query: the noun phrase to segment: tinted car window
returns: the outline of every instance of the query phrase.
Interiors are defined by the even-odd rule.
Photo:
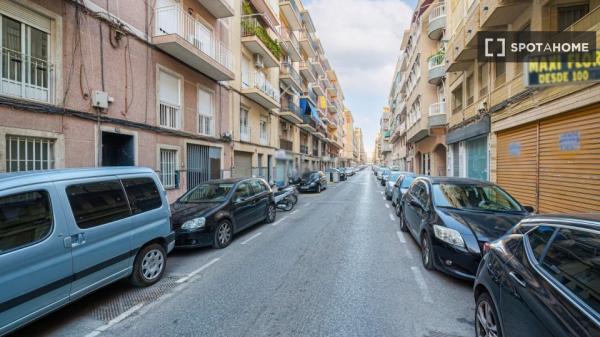
[[[541,266],[559,282],[567,288],[576,296],[597,312],[600,312],[600,248],[600,234],[569,229],[561,228],[552,242],[546,255],[542,257]]]
[[[250,186],[248,182],[241,182],[236,189],[235,194],[235,198],[247,198],[251,197],[253,193]]]
[[[405,176],[403,180],[402,181],[401,188],[406,188],[408,189],[412,183],[415,178],[411,176]]]
[[[434,201],[437,206],[478,210],[497,211],[521,211],[521,208],[515,200],[495,185],[485,185],[457,184],[441,183],[432,185],[433,189]]]
[[[265,191],[265,187],[257,180],[253,180],[249,182],[249,183],[252,189],[254,195],[262,193]]]
[[[134,178],[132,179],[123,179],[122,182],[126,192],[133,214],[137,214],[161,207],[162,201],[157,187],[153,179],[149,178]]]
[[[235,184],[231,183],[205,183],[197,186],[192,189],[182,196],[178,201],[182,203],[214,202],[221,202],[225,201],[227,196]]]
[[[429,197],[426,186],[421,182],[420,181],[417,185],[421,186],[419,188],[418,194],[416,196],[417,200],[421,203],[421,205],[425,207],[427,206]]]
[[[540,259],[543,254],[548,242],[555,230],[555,227],[543,226],[538,226],[535,230],[531,231],[528,235],[530,246],[537,261],[540,261]]]
[[[125,218],[130,215],[130,210],[125,197],[121,183],[117,180],[91,183],[79,184],[68,186],[66,190],[73,214],[78,227],[85,229],[105,224]]]
[[[0,198],[0,253],[28,245],[44,239],[50,232],[52,225],[52,212],[48,193],[45,191],[33,191],[29,192],[16,194]]]

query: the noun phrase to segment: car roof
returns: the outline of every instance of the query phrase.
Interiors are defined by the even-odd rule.
[[[461,185],[461,184],[468,185],[495,185],[492,183],[487,181],[469,178],[456,177],[432,176],[419,176],[420,179],[426,180],[433,184],[441,184],[441,183]]]
[[[538,214],[529,216],[521,221],[523,224],[544,223],[558,223],[567,224],[584,225],[596,229],[600,229],[600,213],[577,213],[573,214]]]
[[[232,183],[234,184],[245,180],[252,179],[260,179],[256,177],[236,177],[232,178],[220,179],[210,180],[203,183]]]
[[[152,169],[145,167],[138,167],[125,166],[121,167],[110,167],[88,168],[72,168],[64,169],[42,170],[6,173],[0,173],[0,190],[18,187],[26,185],[46,183],[46,182],[85,178],[89,178],[116,175],[136,174],[145,173],[156,174]]]

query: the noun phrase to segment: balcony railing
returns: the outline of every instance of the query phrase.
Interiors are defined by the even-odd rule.
[[[445,53],[439,53],[431,56],[428,60],[428,81],[433,84],[437,84],[445,74]]]
[[[250,141],[251,139],[251,130],[249,126],[247,125],[241,125],[240,128],[240,139],[243,141]]]
[[[286,75],[288,76],[299,85],[302,83],[301,80],[300,75],[292,65],[292,64],[286,62],[282,62],[280,68],[281,75]]]
[[[268,145],[269,142],[268,137],[268,133],[267,135],[266,131],[261,131],[259,139],[259,143],[262,145]]]
[[[318,157],[319,156],[319,152],[318,149],[313,149],[312,151],[312,155],[315,157]]]
[[[293,142],[289,140],[282,138],[280,138],[280,148],[284,150],[291,151],[293,151]]]
[[[179,5],[161,7],[156,9],[156,36],[163,35],[175,34],[183,38],[202,52],[229,70],[233,70],[233,55],[229,49],[220,41],[201,23],[182,9]]]
[[[296,35],[289,31],[284,27],[282,26],[280,30],[282,40],[287,41],[288,41],[298,54],[300,49],[300,45]]]
[[[242,37],[255,36],[268,48],[275,58],[279,59],[281,56],[281,47],[278,42],[278,37],[276,33],[270,29],[265,27],[259,20],[262,16],[261,14],[242,15],[241,24],[241,33]]]
[[[248,78],[242,78],[242,88],[255,88],[259,90],[276,101],[278,102],[280,98],[280,94],[279,90],[276,90],[274,86],[269,82],[264,74],[260,72],[255,71],[248,73]]]
[[[306,91],[304,92],[304,96],[307,97],[315,103],[317,103],[317,97],[316,95],[310,87],[309,87],[308,91]]]
[[[293,102],[292,100],[283,98],[281,101],[281,110],[284,111],[289,111],[299,116],[301,116],[301,111],[299,105]]]
[[[441,37],[446,24],[446,19],[445,4],[442,3],[431,9],[429,16],[428,34],[430,38],[438,40]]]
[[[432,116],[441,114],[445,114],[445,102],[436,102],[438,103],[434,103],[429,106],[429,115]]]
[[[39,59],[16,51],[5,48],[0,48],[1,52],[2,66],[2,74],[0,84],[0,94],[47,102],[50,100],[49,88],[50,82],[50,72],[52,65],[46,60]]]
[[[300,148],[300,153],[304,154],[308,154],[308,146],[306,145],[302,145],[301,143]]]

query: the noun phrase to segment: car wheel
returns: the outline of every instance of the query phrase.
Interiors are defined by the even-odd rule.
[[[429,270],[433,270],[433,258],[434,260],[433,250],[431,245],[431,241],[428,234],[424,231],[421,236],[421,248],[422,262],[424,267]]]
[[[160,280],[163,276],[166,264],[166,251],[163,246],[157,243],[153,243],[142,248],[137,254],[135,259],[132,273],[129,279],[129,281],[132,285],[140,287],[146,287],[152,285]]]
[[[401,211],[399,215],[400,219],[400,230],[403,232],[408,232],[408,227],[407,227],[405,218],[403,213]]]
[[[487,292],[482,292],[476,300],[475,322],[476,336],[479,337],[502,337],[502,334],[496,310],[493,301]]]
[[[267,207],[267,213],[265,218],[265,222],[268,223],[272,223],[275,221],[276,215],[276,209],[275,205],[271,204]],[[293,205],[292,206],[293,208]]]
[[[317,193],[321,193],[321,186],[320,183],[317,187]]]
[[[401,218],[401,222],[402,220],[402,218],[401,207],[399,203],[396,203],[395,206],[395,212],[397,216]]]
[[[386,200],[388,200],[388,201],[392,199],[390,195],[386,194]]]
[[[214,238],[214,242],[213,247],[220,249],[227,247],[231,242],[233,234],[233,229],[232,225],[229,221],[223,220],[225,221],[220,222],[215,231]]]
[[[292,200],[287,198],[282,202],[284,203],[283,210],[287,212],[287,211],[291,211],[293,209],[294,205]]]

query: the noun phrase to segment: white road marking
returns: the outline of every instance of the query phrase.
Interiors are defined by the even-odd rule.
[[[288,214],[292,215],[298,212],[296,211],[298,210],[295,210],[291,212]]]
[[[384,197],[381,198],[385,201],[386,201],[386,198]]]
[[[433,301],[428,289],[427,285],[420,270],[416,267],[411,265],[411,269],[413,273],[414,278],[421,292],[423,299],[424,302],[433,303]]]
[[[383,195],[385,193],[383,191],[379,191],[381,192],[379,193]]]
[[[248,243],[252,240],[254,239],[262,234],[262,232],[258,232],[260,233],[257,233],[241,243],[243,245],[247,244]]]
[[[397,236],[401,243],[406,243],[406,240],[403,235],[400,231],[395,232],[397,233]]]
[[[135,312],[141,308],[143,307],[144,303],[140,303],[122,313],[113,319],[108,322],[108,323],[97,328],[92,332],[84,336],[87,337],[94,337],[99,335],[103,332],[107,330],[114,325],[117,324],[133,314]]]
[[[389,217],[391,221],[395,221],[395,219],[394,214],[393,216],[390,212]]]
[[[272,226],[276,226],[287,218],[288,217],[284,217],[274,223],[273,222]]]
[[[385,205],[387,209],[388,208],[389,209],[390,208],[389,204],[386,203]]]
[[[188,274],[188,275],[177,280],[178,281],[175,282],[179,284],[187,281],[191,278],[204,270],[213,264],[220,260],[220,258],[214,258],[214,259],[202,266],[196,270]]]
[[[309,202],[305,203],[305,206],[309,206],[311,203],[312,202]]]

